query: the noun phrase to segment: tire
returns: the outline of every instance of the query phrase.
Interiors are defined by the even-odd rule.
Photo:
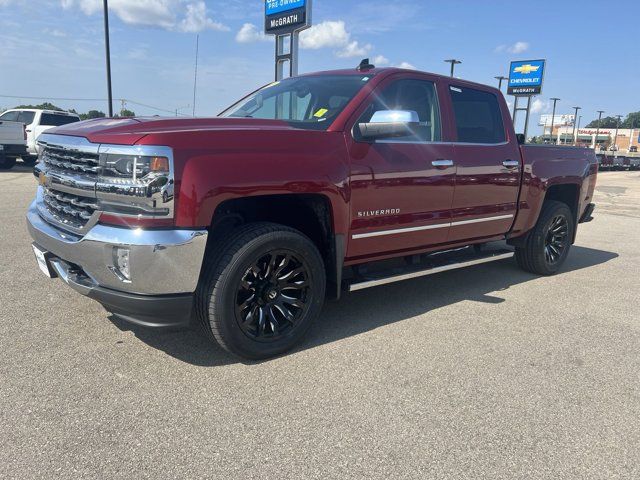
[[[232,231],[225,243],[209,250],[205,264],[196,300],[198,317],[205,333],[227,351],[240,357],[256,360],[272,357],[286,352],[300,342],[320,313],[325,298],[326,278],[323,259],[315,245],[299,231],[281,225],[269,223],[246,224]]]
[[[16,158],[12,157],[0,156],[0,170],[9,170],[13,168],[15,166],[16,162]]]
[[[26,166],[30,167],[34,166],[37,162],[39,157],[35,156],[24,156],[26,157],[21,157],[22,163]]]
[[[528,234],[523,246],[516,248],[516,259],[519,266],[526,271],[545,276],[556,274],[565,262],[570,250],[575,223],[573,215],[569,207],[564,203],[557,201],[548,201],[544,204],[538,220],[532,231]]]

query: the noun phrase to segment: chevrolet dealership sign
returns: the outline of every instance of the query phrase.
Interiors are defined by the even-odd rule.
[[[511,62],[508,87],[508,94],[519,96],[528,96],[540,94],[542,90],[545,68],[545,60],[530,60],[528,61],[519,61]]]
[[[270,34],[282,35],[305,29],[311,25],[311,16],[310,12],[311,0],[265,0],[265,33]]]

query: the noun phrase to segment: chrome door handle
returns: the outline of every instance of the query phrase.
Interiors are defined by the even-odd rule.
[[[442,159],[440,160],[436,160],[431,162],[433,167],[440,168],[452,167],[454,164],[453,160]]]
[[[503,166],[509,169],[516,168],[517,168],[520,166],[520,162],[515,160],[506,160],[502,162]]]

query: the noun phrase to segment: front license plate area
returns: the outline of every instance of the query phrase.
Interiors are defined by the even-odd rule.
[[[33,250],[39,267],[42,272],[49,278],[54,278],[55,276],[49,260],[51,254],[41,249],[34,245],[32,245]]]

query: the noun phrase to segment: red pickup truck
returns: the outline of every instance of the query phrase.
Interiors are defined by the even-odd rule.
[[[319,315],[325,298],[339,298],[340,293],[514,256],[523,269],[542,275],[556,274],[567,257],[579,223],[591,220],[597,164],[594,152],[583,148],[521,145],[513,127],[506,102],[498,90],[484,85],[415,71],[364,66],[358,69],[309,74],[273,83],[251,94],[215,118],[191,119],[100,119],[60,127],[40,136],[41,153],[35,172],[40,187],[26,217],[39,267],[50,277],[59,277],[79,292],[98,301],[117,317],[147,327],[176,327],[198,322],[209,337],[234,354],[255,359],[277,355],[295,346]]]

